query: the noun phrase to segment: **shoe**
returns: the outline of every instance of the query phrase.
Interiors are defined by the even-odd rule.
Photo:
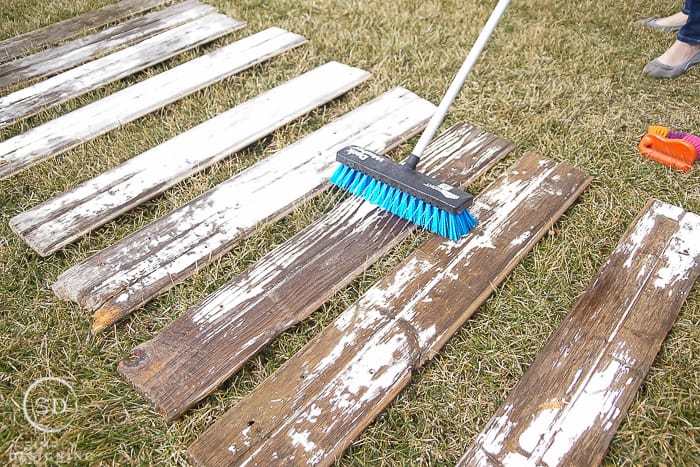
[[[636,21],[640,24],[664,32],[677,31],[681,29],[682,25],[662,25],[658,23],[659,17],[651,17],[643,19]]]
[[[661,62],[657,59],[655,59],[650,62],[644,67],[643,72],[648,76],[654,78],[675,78],[685,73],[693,66],[700,63],[700,50],[698,50],[686,61],[676,66],[667,65]]]

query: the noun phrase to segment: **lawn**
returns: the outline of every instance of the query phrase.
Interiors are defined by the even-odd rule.
[[[211,44],[93,92],[0,131],[1,140],[249,34],[275,25],[306,36],[310,43],[157,111],[0,183],[0,462],[46,464],[187,464],[186,448],[201,432],[263,380],[413,249],[426,234],[412,237],[302,323],[281,336],[222,387],[174,423],[167,423],[116,373],[116,364],[170,321],[327,210],[338,199],[331,194],[302,206],[282,221],[259,230],[229,254],[96,337],[90,334],[90,312],[54,297],[49,285],[66,269],[380,93],[400,84],[437,104],[496,1],[465,0],[205,0],[224,13],[247,22],[247,27]],[[700,65],[675,81],[656,81],[642,76],[642,67],[674,41],[673,33],[661,33],[633,24],[639,18],[676,12],[683,2],[668,2],[660,12],[658,2],[514,0],[453,106],[442,128],[461,120],[513,141],[517,149],[471,190],[477,194],[527,150],[570,163],[594,176],[593,183],[566,214],[434,359],[414,375],[413,381],[339,459],[338,465],[452,465],[478,434],[593,277],[638,212],[652,196],[700,214],[700,172],[681,174],[640,157],[635,147],[650,124],[700,134]],[[373,78],[349,94],[275,132],[271,136],[189,179],[46,259],[35,254],[8,228],[8,219],[245,100],[332,59],[373,72]],[[612,442],[604,461],[606,465],[698,465],[700,458],[700,292],[696,284]],[[28,425],[21,408],[25,392],[34,381],[49,376],[65,379],[74,389],[77,409],[66,430],[43,434]],[[0,4],[0,40],[106,5],[109,0],[3,0]],[[407,144],[396,150],[395,157],[412,149]]]

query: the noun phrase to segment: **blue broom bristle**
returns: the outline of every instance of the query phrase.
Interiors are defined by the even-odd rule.
[[[477,223],[476,219],[467,211],[455,215],[403,192],[398,189],[342,164],[341,163],[331,177],[330,182],[354,195],[361,197],[381,208],[424,228],[454,241],[465,235],[475,227]]]

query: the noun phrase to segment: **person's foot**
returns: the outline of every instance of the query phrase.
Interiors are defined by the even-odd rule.
[[[638,21],[639,23],[658,30],[665,31],[678,31],[687,21],[688,15],[682,12],[679,12],[672,15],[661,18],[656,17],[646,18]]]
[[[681,28],[687,21],[688,15],[682,12],[679,12],[672,15],[665,17],[656,19],[656,24],[667,27],[676,27]]]
[[[663,54],[647,64],[644,69],[644,73],[653,78],[671,78],[679,76],[683,74],[696,64],[700,62],[700,44],[690,44],[676,40],[673,45],[666,50]]]

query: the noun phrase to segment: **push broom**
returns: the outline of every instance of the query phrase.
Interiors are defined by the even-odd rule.
[[[508,5],[510,0],[499,0],[495,8],[421,136],[410,156],[401,164],[359,146],[347,146],[338,151],[336,160],[341,163],[329,180],[335,185],[413,223],[455,241],[476,226],[477,221],[468,211],[473,199],[472,195],[417,171],[416,167],[426,148],[431,141],[455,98]]]

